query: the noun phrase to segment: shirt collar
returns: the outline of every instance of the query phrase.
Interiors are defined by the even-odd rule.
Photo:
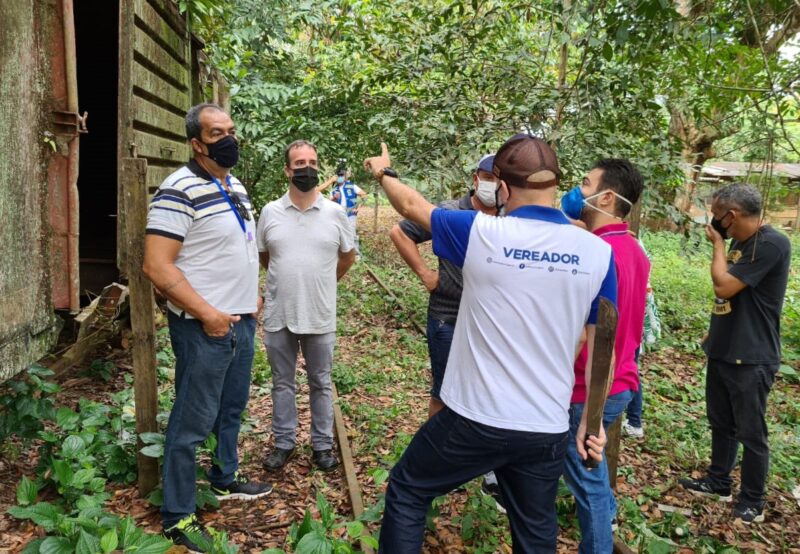
[[[293,208],[298,211],[302,211],[292,202],[288,191],[281,197],[280,202],[281,206],[285,209]],[[315,201],[306,211],[309,209],[321,209],[322,205],[322,202],[326,201],[323,194],[319,193]]]
[[[628,223],[623,221],[623,222],[609,224],[598,228],[593,231],[593,235],[602,236],[608,234],[619,234],[628,233],[629,228]]]
[[[535,219],[552,223],[561,224],[570,224],[570,222],[562,211],[554,208],[536,205],[527,205],[518,208],[506,214],[507,216],[524,218],[525,219]]]
[[[188,169],[194,174],[199,177],[204,179],[210,182],[214,180],[211,175],[193,158],[187,164]]]

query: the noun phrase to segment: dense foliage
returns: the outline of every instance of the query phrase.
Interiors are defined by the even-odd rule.
[[[595,158],[611,156],[630,157],[641,166],[650,184],[645,210],[668,215],[675,192],[685,181],[683,161],[695,164],[713,155],[714,142],[730,136],[729,154],[766,158],[790,159],[798,153],[795,88],[800,62],[791,50],[779,50],[800,30],[800,7],[790,0],[749,0],[745,2],[665,2],[661,0],[580,2],[550,0],[532,3],[509,0],[333,0],[289,2],[285,0],[230,0],[215,3],[184,0],[184,5],[198,14],[197,28],[206,38],[212,61],[231,84],[233,114],[246,145],[242,172],[260,203],[284,191],[282,149],[294,138],[316,141],[328,172],[338,157],[346,157],[355,166],[385,139],[404,178],[434,198],[449,196],[465,186],[466,178],[476,159],[516,131],[527,130],[549,138],[558,148],[567,183],[578,179]]]

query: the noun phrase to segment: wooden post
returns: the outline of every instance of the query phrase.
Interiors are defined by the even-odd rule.
[[[621,429],[623,414],[606,430],[607,436],[607,444],[605,452],[607,460],[609,482],[612,490],[616,491],[616,481],[621,439]]]
[[[124,158],[120,160],[121,189],[124,195],[123,204],[126,215],[127,261],[131,314],[136,430],[137,436],[145,432],[158,432],[156,417],[158,407],[156,369],[154,296],[152,285],[143,273],[144,242],[148,203],[148,194],[146,182],[147,160],[135,158]],[[138,451],[145,445],[137,437],[138,488],[141,495],[146,496],[159,482],[158,460],[144,455]]]
[[[334,383],[332,387],[333,396],[334,418],[335,428],[340,450],[349,496],[351,504],[355,520],[363,514],[364,508],[350,446],[344,421],[339,403],[338,392]],[[373,549],[369,545],[362,543],[362,549],[365,554],[374,554]]]
[[[794,222],[793,230],[793,233],[797,233],[800,232],[800,230],[797,228],[800,227],[800,190],[798,190],[798,199],[796,209],[796,214]]]
[[[638,201],[633,205],[630,212],[628,216],[629,226],[630,229],[638,238],[640,230],[642,209],[642,198],[640,197]]]

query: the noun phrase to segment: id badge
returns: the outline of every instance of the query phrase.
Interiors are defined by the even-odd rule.
[[[248,263],[257,263],[258,259],[256,242],[253,231],[248,230],[245,234],[245,242],[248,258]]]

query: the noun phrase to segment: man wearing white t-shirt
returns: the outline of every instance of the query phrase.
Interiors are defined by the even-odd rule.
[[[387,148],[382,144],[383,155],[365,160],[365,167],[379,180],[393,206],[405,217],[432,231],[434,253],[462,267],[464,285],[454,339],[440,396],[446,407],[422,426],[391,473],[380,539],[381,552],[395,554],[418,553],[422,545],[426,513],[432,499],[494,469],[505,501],[511,528],[514,552],[555,553],[557,532],[555,498],[567,448],[570,399],[574,382],[573,359],[585,327],[591,346],[600,295],[616,300],[616,282],[612,251],[605,242],[570,224],[562,212],[553,208],[560,172],[555,153],[543,140],[520,134],[505,143],[495,155],[493,171],[508,194],[506,217],[498,218],[475,212],[437,209],[414,190],[402,184],[391,166]],[[587,438],[585,418],[576,434],[579,455],[600,461],[606,436]]]

